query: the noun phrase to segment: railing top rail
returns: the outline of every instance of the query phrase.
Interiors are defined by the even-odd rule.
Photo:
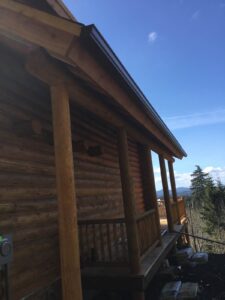
[[[152,210],[149,210],[139,216],[136,217],[136,221],[138,221],[145,218],[146,217],[155,213],[155,209],[150,209]]]
[[[92,219],[80,220],[78,221],[78,225],[89,225],[93,224],[91,225],[100,224],[113,224],[124,223],[125,221],[125,219],[123,218],[116,218],[112,219]]]

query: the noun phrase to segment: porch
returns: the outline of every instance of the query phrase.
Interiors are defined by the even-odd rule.
[[[151,279],[157,271],[160,265],[173,247],[180,235],[185,229],[186,216],[184,198],[179,198],[177,202],[170,201],[170,205],[172,214],[173,227],[176,232],[163,231],[159,232],[157,228],[157,222],[158,214],[157,209],[152,209],[137,217],[136,221],[138,241],[138,245],[140,250],[140,267],[139,271],[135,273],[131,271],[128,247],[128,239],[125,218],[110,219],[82,220],[78,222],[79,228],[81,265],[81,270],[83,286],[88,289],[127,289],[137,291],[144,291],[147,287]]]

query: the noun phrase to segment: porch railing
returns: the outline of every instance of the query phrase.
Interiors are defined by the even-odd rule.
[[[177,204],[178,202],[178,208],[180,221],[185,218],[186,218],[186,210],[185,205],[184,198],[180,197],[182,198],[178,198]]]
[[[118,264],[120,265],[127,264],[128,260],[127,238],[125,221],[122,217],[121,219],[114,219],[84,220],[78,221],[79,229],[80,255],[81,259],[81,266],[100,265],[112,264],[114,265]]]
[[[125,219],[123,218],[119,218],[117,219],[81,220],[78,222],[79,228],[80,255],[81,259],[81,267],[89,266],[112,265],[120,265],[128,266],[128,254],[127,237]],[[136,218],[140,251],[140,255],[143,256],[150,248],[155,246],[159,240],[157,229],[157,216],[155,210],[153,209]]]
[[[177,224],[179,222],[179,218],[177,206],[179,204],[175,203],[177,202],[171,201],[171,209],[173,224]]]
[[[186,217],[186,211],[184,199],[185,198],[181,197],[177,199],[177,202],[174,202],[171,198],[170,201],[171,211],[173,223],[176,224],[177,224],[181,221]],[[165,205],[162,200],[161,202],[158,203],[159,214],[161,219],[167,218],[166,213]]]
[[[152,247],[156,246],[159,241],[159,238],[157,228],[157,217],[155,209],[153,209],[146,212],[142,215],[138,217],[137,218],[137,225],[139,241],[140,254],[142,256]]]

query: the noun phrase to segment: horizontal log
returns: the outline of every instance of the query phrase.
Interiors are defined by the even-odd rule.
[[[55,176],[55,168],[51,167],[47,167],[44,165],[32,163],[32,165],[28,163],[25,161],[17,161],[14,157],[14,161],[12,160],[2,159],[0,156],[0,169],[4,172],[12,172],[13,169],[15,173],[30,174],[35,174],[51,176]]]
[[[101,188],[94,188],[90,189],[84,188],[86,189],[80,189],[78,186],[76,192],[78,197],[81,196],[96,196],[100,195],[117,194],[121,194],[121,188],[107,188],[109,189]]]

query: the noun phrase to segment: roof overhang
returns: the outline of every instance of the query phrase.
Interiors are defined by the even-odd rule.
[[[149,116],[169,137],[172,143],[176,145],[182,156],[187,156],[187,154],[161,118],[140,89],[127,71],[111,48],[98,30],[93,24],[88,26],[82,27],[81,37],[84,43],[91,49],[92,53],[95,52],[98,57],[101,57],[103,63],[107,64],[107,68],[111,68],[111,72],[113,72],[118,80],[122,82],[123,86],[128,90],[126,91],[134,97],[140,104]]]
[[[169,151],[173,156],[181,158],[187,155],[175,138],[135,83],[112,50],[94,25],[89,26],[85,26],[79,23],[61,18],[16,2],[11,0],[0,0],[0,29],[3,34],[10,38],[19,39],[45,49],[53,56],[67,65],[79,71],[89,78],[91,82],[114,101],[147,130],[156,136],[159,140]]]
[[[57,14],[58,16],[69,19],[75,21],[76,21],[76,19],[73,15],[68,9],[65,5],[62,0],[46,0],[47,2]]]

